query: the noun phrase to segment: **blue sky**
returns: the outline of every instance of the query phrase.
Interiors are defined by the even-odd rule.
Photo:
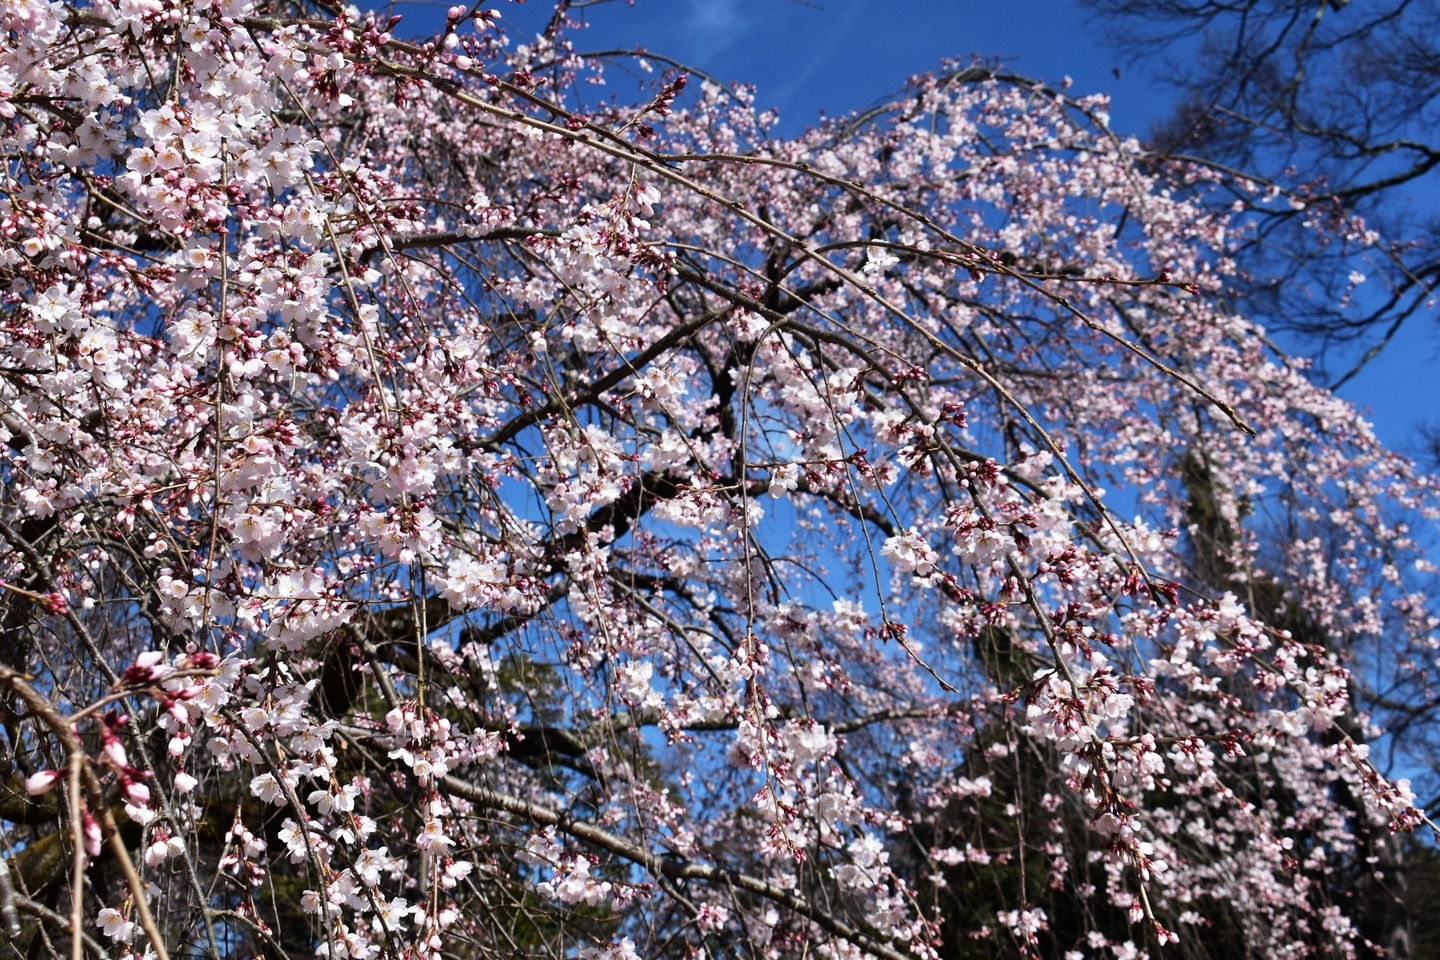
[[[1161,69],[1148,71],[1126,61],[1105,44],[1102,30],[1074,0],[642,0],[617,0],[584,8],[577,12],[591,24],[576,41],[586,51],[642,46],[699,68],[721,80],[742,80],[758,86],[758,105],[780,109],[780,134],[797,132],[817,120],[823,110],[831,115],[862,108],[901,86],[910,75],[935,69],[943,57],[1000,57],[1016,72],[1055,83],[1069,75],[1076,93],[1105,92],[1112,95],[1112,125],[1121,132],[1143,134],[1168,112],[1171,102]],[[1408,452],[1418,423],[1440,421],[1440,398],[1431,369],[1440,353],[1440,337],[1432,317],[1414,317],[1386,351],[1340,392],[1368,410],[1382,440]],[[520,3],[496,2],[517,40],[543,23],[552,6],[544,0]],[[396,3],[410,31],[420,32],[439,24],[444,4]],[[615,95],[624,97],[618,74],[613,74]]]

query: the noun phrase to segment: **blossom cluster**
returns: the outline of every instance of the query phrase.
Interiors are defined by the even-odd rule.
[[[1354,953],[1365,921],[1331,902],[1355,866],[1394,857],[1395,837],[1425,823],[1412,786],[1371,754],[1398,702],[1423,703],[1440,650],[1419,529],[1437,516],[1434,482],[1378,443],[1365,421],[1227,305],[1234,224],[1195,199],[1223,175],[1159,160],[1105,126],[1104,104],[970,67],[919,78],[888,106],[784,140],[750,90],[666,74],[638,105],[592,101],[608,60],[577,55],[565,4],[542,35],[517,44],[496,12],[454,7],[433,41],[397,40],[392,18],[333,5],[234,0],[4,0],[0,52],[0,272],[0,530],[9,695],[48,697],[61,721],[28,715],[9,739],[33,803],[12,850],[76,832],[49,792],[68,780],[58,748],[89,778],[77,841],[93,859],[115,837],[135,847],[135,887],[98,872],[74,900],[127,957],[202,943],[213,955],[286,951],[353,960],[503,955],[828,957],[927,960],[959,942],[1023,956],[1136,957],[1229,923],[1239,949],[1267,957]],[[56,867],[24,890],[71,883]]]

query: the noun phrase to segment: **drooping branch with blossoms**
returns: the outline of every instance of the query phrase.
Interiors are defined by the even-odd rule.
[[[0,363],[3,717],[8,764],[0,912],[19,954],[374,958],[1128,956],[1373,954],[1364,900],[1402,835],[1430,823],[1404,772],[1423,769],[1423,750],[1384,766],[1370,754],[1399,723],[1426,744],[1435,643],[1423,541],[1411,529],[1435,517],[1435,488],[1226,303],[1225,221],[1192,200],[1218,173],[1161,163],[1107,128],[1103,105],[980,66],[919,77],[886,107],[780,139],[748,90],[666,73],[635,105],[595,100],[608,58],[576,55],[565,5],[534,43],[510,45],[496,12],[454,7],[433,43],[397,40],[393,20],[340,7],[134,0],[76,5],[4,0],[0,100],[6,168],[0,208]]]

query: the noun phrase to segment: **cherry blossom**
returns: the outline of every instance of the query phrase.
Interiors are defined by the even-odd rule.
[[[1107,105],[983,67],[949,63],[876,108],[782,139],[751,89],[664,71],[627,104],[618,76],[665,60],[584,55],[569,5],[535,38],[506,31],[504,13],[456,6],[432,40],[400,40],[395,17],[334,5],[232,0],[10,1],[1,15],[15,42],[0,48],[0,271],[0,444],[5,733],[24,816],[5,814],[29,943],[44,922],[79,951],[97,928],[127,957],[280,953],[337,958],[755,956],[921,960],[960,953],[1136,958],[1221,933],[1238,955],[1329,956],[1368,949],[1358,885],[1392,867],[1435,785],[1417,760],[1433,735],[1436,632],[1427,536],[1437,515],[1436,486],[1234,307],[1227,241],[1249,229],[1196,198],[1245,188],[1222,172],[1156,156],[1108,128]],[[1375,745],[1404,724],[1399,762]],[[68,898],[78,925],[33,898]]]

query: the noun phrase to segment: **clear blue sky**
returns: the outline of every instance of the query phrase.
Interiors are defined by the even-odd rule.
[[[1112,124],[1120,132],[1143,134],[1168,112],[1171,99],[1161,76],[1129,64],[1109,48],[1101,31],[1074,0],[634,0],[633,4],[618,0],[577,11],[591,24],[576,40],[581,50],[645,47],[701,69],[723,80],[742,80],[758,86],[758,105],[779,107],[782,134],[802,130],[825,111],[833,115],[864,107],[901,86],[909,76],[936,68],[943,57],[1002,57],[1015,72],[1054,83],[1071,76],[1075,93],[1106,92],[1112,96]],[[1368,409],[1381,437],[1393,447],[1408,449],[1417,423],[1440,420],[1440,396],[1433,371],[1440,344],[1433,318],[1415,317],[1385,353],[1343,389],[1344,396]],[[496,2],[517,40],[543,23],[551,8],[547,0]],[[401,32],[422,32],[439,24],[446,4],[396,3],[407,21]],[[613,73],[613,93],[624,97],[620,76]]]

